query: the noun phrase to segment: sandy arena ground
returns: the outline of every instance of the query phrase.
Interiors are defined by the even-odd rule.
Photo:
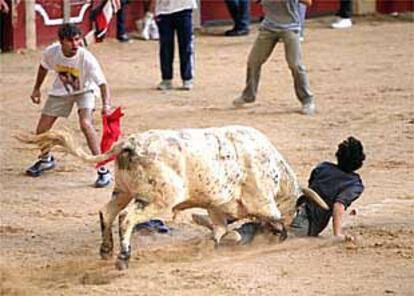
[[[57,151],[58,165],[55,171],[36,179],[24,176],[24,169],[36,158],[36,149],[17,142],[11,135],[21,131],[33,131],[40,113],[40,107],[32,104],[29,98],[41,51],[0,55],[1,68],[1,118],[0,279],[0,295],[209,295],[414,295],[414,64],[414,24],[398,18],[374,17],[356,20],[353,29],[336,31],[328,28],[330,17],[309,21],[303,46],[304,58],[313,91],[317,98],[318,113],[314,116],[304,116],[298,113],[300,106],[294,95],[291,78],[283,56],[283,47],[279,45],[263,69],[258,101],[254,106],[240,110],[231,107],[231,102],[241,91],[245,78],[246,59],[257,30],[246,38],[224,38],[218,35],[226,28],[213,28],[196,36],[196,70],[195,89],[190,92],[175,90],[165,93],[154,90],[159,78],[157,43],[136,40],[131,44],[120,44],[111,39],[91,48],[100,61],[112,88],[114,104],[123,106],[125,111],[123,123],[125,134],[157,128],[205,127],[238,124],[253,126],[267,134],[292,165],[302,182],[306,183],[309,171],[319,160],[333,160],[337,143],[352,134],[364,142],[368,160],[360,173],[366,185],[366,191],[355,205],[359,210],[359,216],[347,218],[346,228],[357,236],[356,243],[338,243],[332,240],[330,227],[317,239],[289,239],[282,243],[273,242],[267,237],[258,237],[251,246],[214,248],[206,230],[190,223],[188,211],[174,224],[172,235],[152,234],[134,235],[132,257],[129,270],[120,272],[114,269],[114,260],[102,261],[99,257],[100,232],[97,211],[110,198],[111,188],[95,189],[91,186],[95,177],[94,169],[69,155]],[[65,127],[75,132],[79,144],[85,145],[74,111],[69,121],[59,121],[57,128]],[[180,82],[176,63],[176,86]],[[97,126],[101,125],[97,112]]]

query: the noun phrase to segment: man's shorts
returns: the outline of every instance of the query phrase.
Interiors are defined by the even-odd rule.
[[[84,93],[75,95],[67,96],[57,96],[49,95],[49,96],[43,108],[42,113],[46,115],[58,117],[63,117],[67,118],[70,114],[75,103],[77,104],[78,109],[94,109],[95,105],[95,97],[92,91]]]

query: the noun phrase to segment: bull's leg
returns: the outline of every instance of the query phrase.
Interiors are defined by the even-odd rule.
[[[269,227],[270,227],[272,232],[276,235],[280,235],[281,242],[287,238],[287,231],[284,224],[285,221],[275,203],[271,202],[266,204],[259,208],[258,207],[259,211],[255,208],[248,209],[248,212],[253,216],[258,218],[262,221],[266,222]],[[273,198],[269,200],[273,200]]]
[[[112,229],[112,225],[115,218],[121,210],[125,208],[132,198],[132,195],[124,192],[118,192],[114,191],[112,194],[112,198],[99,212],[101,231],[102,238],[102,242],[100,248],[100,254],[103,259],[106,259],[112,256],[113,244]]]
[[[216,210],[212,209],[208,209],[209,216],[211,220],[213,229],[213,239],[215,243],[215,248],[218,248],[221,239],[227,232],[227,226],[226,228],[227,222],[225,216],[220,212]]]
[[[153,204],[149,205],[138,201],[136,202],[124,212],[119,216],[119,226],[120,248],[120,252],[117,259],[116,266],[117,270],[122,270],[128,268],[128,265],[131,254],[131,238],[134,228],[136,224],[144,222],[150,219],[159,213],[159,209]]]

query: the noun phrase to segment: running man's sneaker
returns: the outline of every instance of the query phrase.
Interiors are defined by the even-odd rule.
[[[26,170],[26,173],[28,176],[35,177],[41,176],[44,172],[53,169],[56,165],[56,163],[54,158],[51,154],[48,158],[44,159],[40,158],[37,162]]]
[[[111,182],[112,177],[110,172],[107,168],[103,167],[100,167],[97,171],[98,177],[96,181],[95,182],[95,187],[98,188],[102,188],[108,186]]]

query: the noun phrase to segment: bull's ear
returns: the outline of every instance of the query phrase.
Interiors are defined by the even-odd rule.
[[[317,205],[326,210],[329,210],[329,206],[326,203],[320,196],[318,196],[320,195],[310,188],[302,188],[302,191],[307,198],[315,202]]]

